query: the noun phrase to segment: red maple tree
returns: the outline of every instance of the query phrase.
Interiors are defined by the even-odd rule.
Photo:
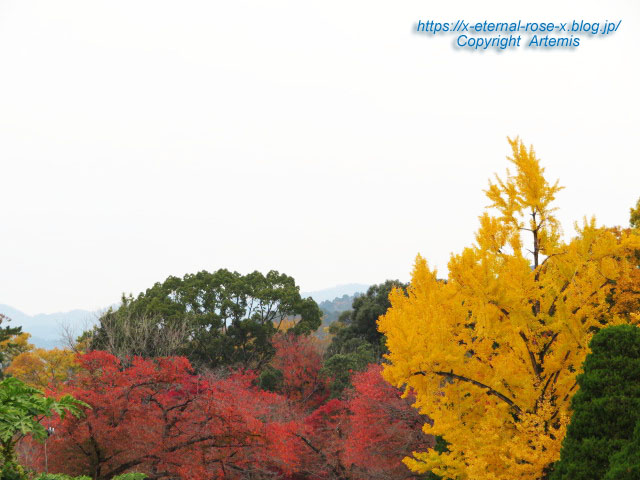
[[[381,375],[382,366],[373,364],[353,377],[354,392],[347,405],[351,415],[351,422],[349,434],[345,441],[345,463],[352,466],[353,479],[406,479],[416,477],[402,462],[403,458],[411,455],[411,451],[425,451],[435,445],[433,436],[422,433],[422,426],[425,422],[425,416],[420,415],[411,405],[415,399],[410,395],[402,399],[402,392],[385,381]]]
[[[233,373],[227,376],[206,378],[194,375],[186,358],[133,359],[130,367],[124,368],[116,357],[96,350],[79,358],[84,370],[70,383],[56,393],[69,393],[91,405],[84,418],[58,421],[55,435],[49,439],[49,471],[71,474],[88,474],[99,480],[129,471],[141,471],[155,479],[172,478],[194,479],[215,478],[241,478],[290,474],[297,468],[301,443],[294,435],[300,426],[291,415],[285,397],[257,389],[253,384],[255,375],[251,373]]]
[[[292,480],[335,480],[408,479],[414,477],[401,461],[413,451],[423,451],[433,446],[433,439],[420,431],[425,420],[411,405],[411,398],[402,398],[401,392],[381,379],[381,366],[373,365],[353,377],[353,387],[342,398],[326,401],[328,390],[321,373],[322,357],[317,345],[310,338],[281,335],[275,338],[276,353],[271,365],[283,372],[282,384],[277,394],[256,388],[256,373],[249,371],[229,371],[223,374],[195,375],[187,359],[180,357],[145,359],[136,357],[125,365],[109,353],[96,351],[80,356],[81,370],[70,382],[58,386],[53,395],[70,394],[92,406],[85,417],[51,421],[57,432],[47,442],[49,472],[91,476],[97,480],[105,480],[129,471],[144,472],[153,480],[230,478],[278,478]],[[37,470],[44,470],[43,446],[35,443],[21,446],[24,461]]]
[[[270,364],[282,373],[283,377],[281,392],[294,404],[305,411],[313,410],[323,404],[327,399],[329,395],[327,380],[321,373],[323,362],[322,351],[317,339],[313,336],[286,334],[275,335],[272,341],[276,352]]]

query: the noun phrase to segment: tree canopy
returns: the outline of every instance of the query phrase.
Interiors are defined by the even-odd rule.
[[[21,327],[13,327],[7,324],[11,321],[6,315],[0,313],[0,325],[6,322],[7,326],[0,327],[0,379],[4,375],[4,371],[9,365],[15,356],[30,348],[30,344],[28,344],[29,334],[23,333]]]
[[[0,446],[1,478],[13,478],[18,474],[22,473],[22,468],[16,463],[15,445],[23,437],[29,435],[35,440],[42,441],[47,437],[47,430],[40,421],[45,417],[50,417],[55,414],[63,420],[68,412],[76,417],[80,417],[86,404],[69,395],[62,395],[57,399],[45,396],[41,391],[27,385],[15,378],[5,378],[0,383]]]
[[[630,210],[630,224],[632,228],[639,228],[640,230],[640,200],[639,198],[634,209],[633,206]]]
[[[51,349],[36,348],[35,349],[23,352],[14,357],[10,365],[6,370],[6,374],[19,379],[30,386],[44,389],[50,386],[54,386],[67,380],[73,376],[77,371],[79,366],[76,360],[76,354],[70,350],[57,348]]]
[[[602,480],[637,480],[640,476],[640,421],[636,425],[631,441],[627,442],[619,452],[612,455],[609,460],[609,468]]]
[[[590,343],[591,353],[587,355],[582,372],[576,379],[580,390],[571,399],[571,408],[573,412],[562,447],[560,461],[555,464],[551,480],[602,480],[609,470],[611,457],[626,447],[632,440],[635,427],[640,421],[640,328],[629,325],[620,325],[603,329],[593,337]],[[619,475],[611,478],[620,479]]]
[[[391,293],[391,307],[379,322],[380,331],[387,335],[388,359],[383,376],[395,385],[416,392],[416,407],[434,421],[424,426],[426,432],[443,437],[448,443],[448,452],[422,452],[404,460],[417,473],[432,471],[446,479],[487,478],[498,480],[542,478],[558,458],[569,417],[569,402],[577,388],[576,380],[594,332],[606,325],[640,321],[636,313],[614,311],[609,300],[616,285],[628,281],[635,266],[632,253],[640,246],[640,238],[631,232],[616,232],[596,226],[595,220],[584,221],[575,238],[563,242],[553,202],[561,186],[548,182],[532,147],[527,149],[519,139],[511,140],[513,172],[490,183],[487,192],[491,210],[481,216],[475,244],[450,258],[447,281],[440,281],[424,259],[418,255],[407,292],[397,289]]]
[[[386,351],[385,338],[377,329],[378,318],[385,313],[390,306],[389,295],[394,288],[406,289],[407,285],[397,280],[388,280],[383,283],[371,286],[364,295],[359,295],[353,300],[352,309],[341,313],[337,321],[332,323],[329,328],[329,332],[333,335],[325,356],[324,373],[331,378],[331,386],[332,396],[339,397],[345,389],[351,386],[351,378],[355,372],[362,371],[371,363],[379,363]]]
[[[397,280],[388,280],[383,283],[370,286],[365,295],[359,295],[353,300],[352,309],[344,312],[338,317],[338,324],[333,326],[331,331],[334,335],[328,349],[328,355],[341,354],[346,354],[356,350],[364,342],[369,343],[379,359],[386,350],[384,343],[385,339],[382,333],[378,331],[377,324],[378,318],[385,313],[390,306],[389,295],[394,288],[406,289],[407,285]]]
[[[104,314],[92,345],[94,349],[104,348],[111,344],[124,341],[118,335],[127,330],[121,327],[126,322],[137,326],[143,321],[151,325],[146,331],[150,340],[132,354],[152,357],[158,353],[154,350],[169,338],[174,338],[173,351],[164,347],[161,355],[185,354],[197,366],[241,365],[251,368],[261,367],[274,352],[270,340],[282,322],[293,319],[295,323],[291,331],[298,334],[307,334],[317,329],[321,322],[321,311],[312,298],[303,299],[293,278],[272,270],[265,275],[257,271],[246,275],[221,269],[212,273],[205,271],[186,275],[182,278],[172,276],[148,289],[137,297],[124,297],[120,309]],[[139,339],[140,335],[130,335],[131,341]]]

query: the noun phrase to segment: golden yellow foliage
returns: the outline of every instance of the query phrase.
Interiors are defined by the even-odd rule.
[[[79,369],[79,365],[76,360],[76,355],[72,350],[54,348],[49,350],[39,348],[33,350],[21,353],[14,358],[10,366],[6,369],[6,373],[11,375],[19,379],[29,385],[38,388],[45,388],[49,386],[55,386],[67,380]]]
[[[18,334],[12,335],[8,338],[0,342],[0,370],[4,371],[7,366],[11,363],[14,358],[24,352],[32,350],[34,346],[28,342],[31,336],[29,333],[24,332]]]
[[[588,343],[594,330],[604,325],[640,320],[640,316],[617,313],[610,303],[614,286],[635,281],[636,267],[630,258],[640,245],[640,237],[629,232],[619,232],[597,227],[593,218],[577,230],[577,236],[567,243],[561,241],[561,230],[551,205],[561,187],[548,183],[532,148],[528,149],[517,139],[509,140],[515,172],[490,184],[486,193],[496,214],[481,216],[475,244],[450,258],[448,281],[439,280],[423,258],[418,255],[407,295],[397,289],[390,294],[391,308],[379,320],[379,330],[387,335],[388,363],[383,374],[390,383],[416,392],[416,407],[433,420],[433,426],[425,425],[424,432],[441,436],[449,443],[448,452],[417,452],[404,462],[417,474],[432,471],[446,479],[501,480],[540,479],[550,464],[557,460],[570,413],[568,404],[577,387],[575,380],[588,351]]]
[[[298,323],[298,319],[290,317],[286,317],[278,321],[274,321],[273,324],[277,331],[282,332],[286,332],[290,329],[295,327]]]
[[[629,318],[632,313],[636,312],[640,312],[640,250],[636,250],[634,256],[630,260],[635,264],[636,268],[630,270],[628,275],[626,275],[617,281],[615,287],[612,291],[609,301],[612,305],[612,311],[624,318]],[[630,235],[632,230],[622,230],[618,228],[614,228],[610,230],[619,238],[624,234]],[[640,229],[636,232],[640,235]]]

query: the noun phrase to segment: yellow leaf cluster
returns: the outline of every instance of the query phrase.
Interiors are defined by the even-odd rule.
[[[76,360],[76,354],[70,350],[54,348],[49,350],[40,348],[18,354],[6,370],[6,373],[17,378],[27,384],[34,387],[43,389],[50,386],[54,387],[66,381],[77,372],[80,367]]]
[[[10,364],[14,358],[24,352],[31,351],[34,347],[29,341],[31,334],[24,332],[19,334],[13,335],[0,342],[0,370],[4,371]]]
[[[568,242],[561,241],[561,230],[551,205],[561,187],[547,183],[533,149],[526,149],[518,139],[510,140],[516,172],[491,184],[487,192],[494,214],[486,213],[481,218],[475,244],[450,258],[448,280],[440,280],[424,259],[418,255],[407,294],[398,289],[390,294],[391,308],[379,320],[379,330],[386,335],[389,352],[383,376],[392,384],[416,392],[416,407],[434,421],[424,427],[425,432],[443,437],[449,443],[448,452],[418,452],[404,462],[417,474],[432,471],[446,479],[501,480],[533,480],[541,478],[550,464],[557,460],[570,414],[568,404],[577,387],[575,379],[588,352],[588,342],[595,331],[607,324],[640,321],[633,312],[616,310],[614,301],[617,286],[636,282],[638,268],[632,253],[640,247],[640,235],[597,227],[593,218],[577,228],[577,236]],[[639,292],[625,288],[625,303],[638,301]]]

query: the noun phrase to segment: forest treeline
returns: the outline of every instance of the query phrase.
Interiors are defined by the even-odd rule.
[[[399,280],[370,287],[364,295],[340,299],[352,303],[352,310],[345,310],[322,337],[315,335],[324,317],[314,300],[301,298],[294,279],[279,272],[240,274],[223,270],[169,278],[136,297],[124,297],[120,307],[104,312],[95,328],[82,334],[66,349],[38,349],[28,344],[28,335],[8,326],[3,330],[4,374],[56,395],[70,395],[90,406],[82,415],[45,421],[56,432],[48,438],[46,463],[43,443],[26,439],[16,445],[20,463],[30,469],[105,479],[130,471],[143,472],[150,478],[209,478],[219,476],[234,478],[413,478],[401,459],[413,451],[433,447],[433,438],[420,431],[427,418],[411,407],[412,397],[402,398],[402,392],[382,380],[380,363],[384,349],[383,336],[377,331],[376,320],[390,307],[388,297],[392,287],[407,288]]]
[[[69,339],[68,349],[35,349],[18,327],[4,326],[0,331],[0,360],[3,379],[0,389],[0,441],[3,478],[23,479],[42,471],[104,480],[137,472],[158,480],[219,478],[312,480],[421,479],[484,480],[549,480],[633,478],[640,426],[635,417],[623,424],[606,415],[622,405],[640,405],[640,212],[640,202],[631,210],[630,227],[602,227],[586,219],[572,238],[564,242],[553,204],[560,185],[548,182],[533,149],[510,139],[512,171],[490,183],[486,193],[491,205],[481,217],[474,243],[450,259],[447,276],[442,278],[418,255],[409,284],[390,279],[351,299],[351,308],[341,313],[301,296],[294,278],[276,271],[242,274],[224,269],[168,278],[136,296],[124,296],[121,305],[102,314],[96,327]],[[599,382],[620,396],[603,400],[610,409],[589,411],[584,398],[600,398]],[[620,376],[600,375],[614,364]],[[590,452],[595,444],[602,446],[598,462]]]

